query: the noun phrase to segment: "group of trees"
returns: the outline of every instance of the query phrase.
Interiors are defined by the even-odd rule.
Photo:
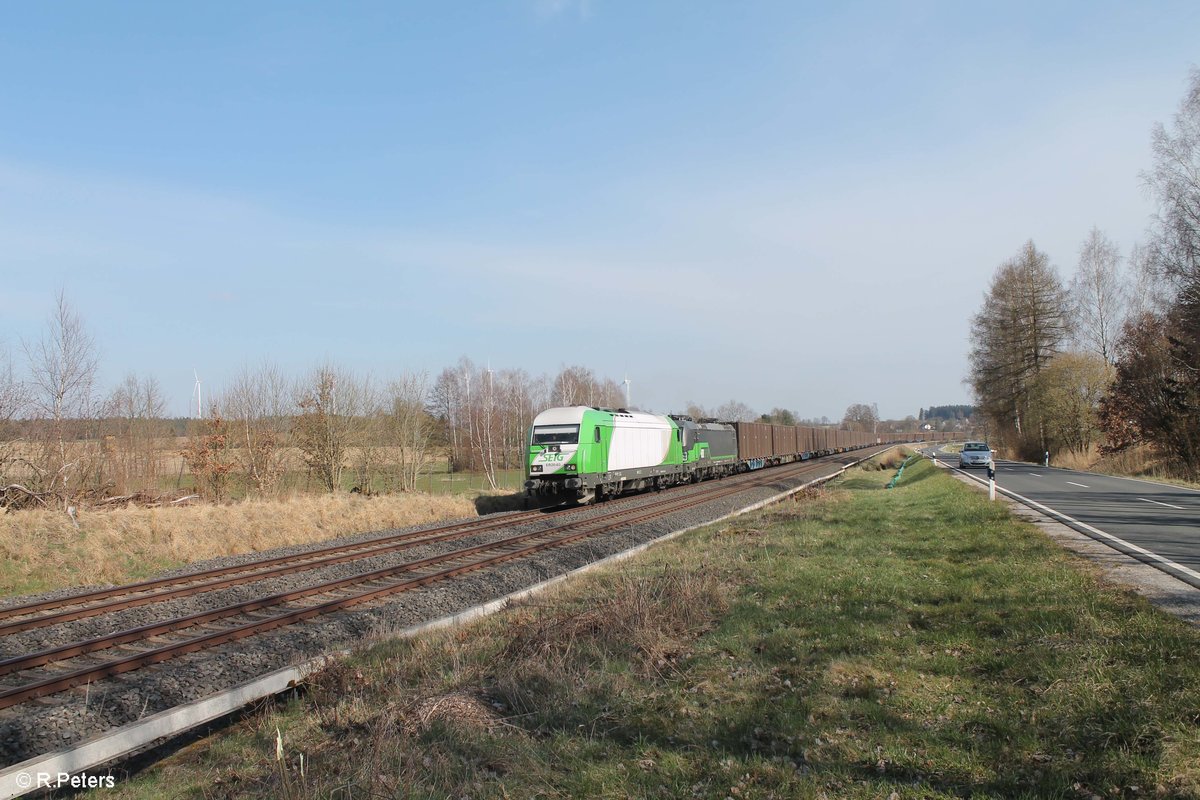
[[[1097,443],[1108,452],[1150,443],[1192,477],[1200,470],[1200,70],[1190,75],[1189,88],[1171,128],[1155,125],[1152,142],[1153,168],[1142,176],[1158,205],[1145,243],[1135,246],[1126,258],[1104,233],[1093,228],[1080,247],[1076,270],[1069,283],[1063,284],[1046,255],[1030,241],[996,271],[979,313],[972,320],[969,380],[994,438],[1027,457],[1040,457],[1044,451],[1085,451]]]
[[[951,421],[964,422],[970,420],[975,412],[974,406],[963,404],[954,405],[932,406],[920,409],[917,420],[921,422],[931,421]]]
[[[133,498],[151,500],[194,492],[218,501],[234,493],[270,496],[299,489],[382,491],[410,491],[443,453],[447,470],[480,472],[494,489],[501,484],[501,471],[522,468],[526,434],[536,414],[550,406],[585,405],[616,408],[624,406],[623,385],[581,366],[568,366],[551,375],[534,376],[521,369],[493,369],[464,358],[433,378],[422,372],[407,372],[387,382],[326,362],[295,379],[270,363],[244,369],[208,401],[208,415],[204,420],[166,417],[164,393],[154,378],[129,374],[105,396],[96,390],[98,350],[79,315],[61,292],[42,338],[22,344],[15,360],[10,350],[0,350],[0,507],[67,505],[86,498],[101,503]],[[833,426],[829,419],[807,420],[782,407],[760,415],[741,401],[731,400],[711,410],[690,402],[687,410],[694,418]],[[881,424],[875,404],[853,404],[839,426],[849,430],[877,430]]]
[[[581,366],[566,366],[554,375],[535,376],[521,369],[493,369],[464,358],[432,379],[424,372],[407,372],[387,382],[326,362],[295,379],[270,363],[245,368],[208,401],[208,416],[203,420],[166,417],[164,393],[155,378],[129,374],[105,396],[96,389],[98,350],[79,315],[61,292],[42,338],[22,344],[16,360],[9,349],[0,350],[0,507],[66,505],[88,498],[97,503],[136,498],[147,500],[192,492],[220,501],[233,493],[269,496],[302,488],[413,491],[437,455],[445,454],[447,470],[479,472],[494,489],[500,487],[502,471],[522,468],[526,434],[536,414],[547,407],[581,405],[617,408],[624,406],[623,385]],[[686,411],[694,418],[833,426],[829,419],[809,420],[781,407],[760,415],[741,401],[731,400],[711,410],[690,402]],[[916,420],[881,421],[875,404],[857,403],[849,406],[839,427],[859,431],[912,428]]]
[[[453,468],[483,472],[492,487],[497,486],[497,471],[521,467],[525,438],[536,414],[547,407],[585,405],[612,408],[624,407],[624,390],[614,379],[597,377],[591,369],[580,366],[567,366],[551,377],[531,375],[522,369],[495,370],[477,365],[464,356],[456,366],[443,370],[432,386],[430,409],[441,425]]]
[[[1188,91],[1170,129],[1158,123],[1152,136],[1153,168],[1143,176],[1154,195],[1157,206],[1143,258],[1149,288],[1143,290],[1140,305],[1131,316],[1116,343],[1116,377],[1101,407],[1101,417],[1113,450],[1148,441],[1177,462],[1189,478],[1200,476],[1200,70],[1193,70]]]
[[[327,362],[295,380],[270,363],[244,369],[208,402],[208,417],[203,420],[168,419],[162,390],[156,380],[131,374],[105,396],[96,391],[98,350],[79,315],[61,292],[43,336],[34,342],[23,342],[17,353],[0,347],[0,507],[66,505],[87,498],[100,502],[137,496],[156,496],[181,485],[213,499],[227,498],[236,483],[243,492],[266,496],[309,486],[330,491],[348,486],[364,491],[411,491],[437,454],[445,453],[449,471],[480,471],[493,488],[499,486],[501,470],[520,467],[526,432],[539,411],[551,405],[623,406],[622,386],[582,366],[568,366],[552,376],[532,376],[523,370],[483,368],[464,358],[432,380],[424,372],[407,372],[387,382]]]

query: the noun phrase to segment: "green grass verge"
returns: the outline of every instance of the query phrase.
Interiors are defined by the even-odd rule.
[[[1045,797],[1198,796],[1200,778],[1200,634],[1130,593],[1105,586],[1092,570],[995,505],[922,461],[911,463],[897,489],[883,491],[894,470],[853,469],[838,486],[665,544],[624,567],[607,570],[470,627],[380,645],[321,675],[307,695],[256,715],[208,741],[182,751],[102,797],[762,797]]]

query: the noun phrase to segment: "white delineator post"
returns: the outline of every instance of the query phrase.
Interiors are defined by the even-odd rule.
[[[994,501],[996,496],[996,488],[994,463],[989,462],[987,472],[988,470],[989,486],[989,501]]]

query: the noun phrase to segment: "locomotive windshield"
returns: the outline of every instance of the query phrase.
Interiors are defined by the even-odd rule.
[[[555,425],[553,426],[538,426],[533,429],[532,444],[536,445],[559,444],[578,444],[579,425]]]

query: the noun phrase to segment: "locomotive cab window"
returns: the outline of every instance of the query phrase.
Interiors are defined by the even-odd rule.
[[[560,444],[577,444],[579,435],[579,425],[554,425],[552,426],[538,426],[533,429],[532,445]]]
[[[601,443],[601,431],[599,426],[594,428],[594,443]]]

